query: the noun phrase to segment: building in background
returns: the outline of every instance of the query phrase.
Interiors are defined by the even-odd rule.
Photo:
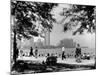
[[[57,46],[62,47],[63,47],[63,46],[67,48],[74,48],[76,46],[76,42],[73,41],[73,39],[64,39],[62,40],[61,40],[59,45]]]
[[[50,30],[48,29],[45,30],[45,34],[44,45],[46,46],[50,46]]]

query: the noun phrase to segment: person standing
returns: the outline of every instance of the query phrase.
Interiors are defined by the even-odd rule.
[[[30,51],[30,56],[33,56],[33,48],[31,46]]]
[[[22,57],[23,55],[23,50],[20,50],[20,52],[19,56]]]
[[[36,59],[37,58],[38,52],[38,48],[36,46],[35,55]]]
[[[65,59],[65,47],[63,45],[62,50],[62,60]]]
[[[76,58],[76,62],[81,62],[81,49],[80,44],[77,44],[76,50],[75,54],[76,52],[75,56]]]

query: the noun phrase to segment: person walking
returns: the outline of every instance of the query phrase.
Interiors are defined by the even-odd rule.
[[[37,59],[38,52],[38,48],[36,46],[35,52],[35,56]]]
[[[81,62],[81,49],[80,44],[77,44],[76,50],[75,54],[76,62]]]
[[[66,58],[65,55],[65,47],[63,45],[62,50],[62,60]]]
[[[33,56],[33,48],[31,46],[30,51],[30,56]]]

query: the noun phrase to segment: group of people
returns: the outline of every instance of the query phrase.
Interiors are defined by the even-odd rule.
[[[33,56],[37,58],[38,52],[38,48],[37,47],[33,49],[33,47],[30,47],[30,51],[27,53],[28,52],[23,52],[23,50],[20,50],[20,54],[18,55],[23,56]]]
[[[77,62],[81,62],[81,48],[79,44],[78,43],[75,51],[75,57]],[[30,49],[29,56],[33,56],[37,58],[38,56],[38,48],[36,46],[34,50],[31,46]],[[62,55],[62,60],[66,59],[65,51],[65,47],[63,45],[62,50],[62,52],[61,57]],[[49,52],[47,55],[48,56],[50,56]],[[57,54],[56,53],[56,55],[57,55]]]
[[[75,54],[76,62],[81,62],[81,49],[80,44],[77,44],[76,51],[75,49]],[[63,48],[62,46],[62,60],[66,59],[65,50],[64,46]]]
[[[37,46],[33,52],[33,50],[32,46],[30,49],[30,53],[29,56],[33,56],[37,58],[38,53],[38,49]]]

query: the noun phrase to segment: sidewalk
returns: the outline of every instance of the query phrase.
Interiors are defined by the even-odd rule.
[[[77,63],[75,58],[67,58],[64,60],[60,59],[62,58],[57,58],[57,63],[69,64],[76,65],[74,64],[79,65],[94,65],[95,64],[95,60],[94,59],[88,60],[82,60],[82,62],[81,63]],[[46,57],[37,57],[39,58],[31,57],[21,57],[20,59],[20,57],[16,60],[24,60],[36,62],[42,63],[44,61],[45,62],[46,61]]]

